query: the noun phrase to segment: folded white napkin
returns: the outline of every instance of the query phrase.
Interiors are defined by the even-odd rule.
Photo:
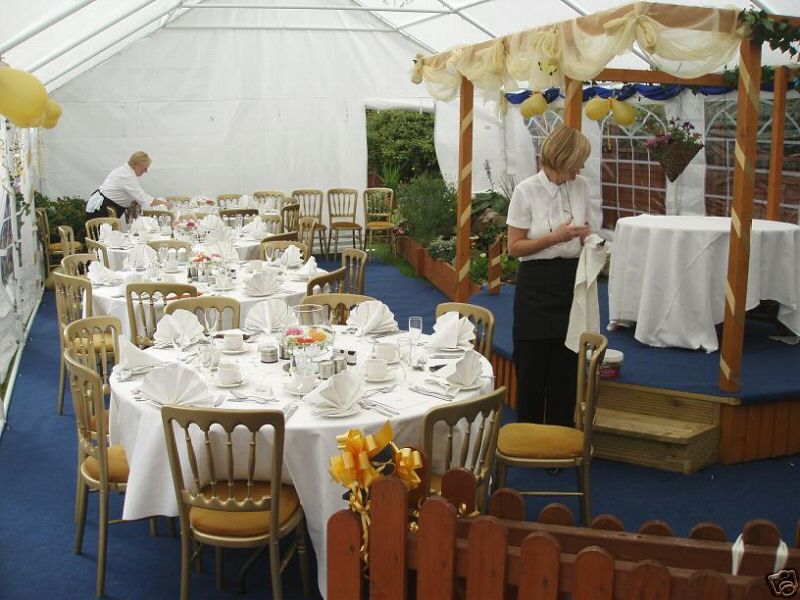
[[[281,255],[280,259],[280,263],[288,268],[299,267],[302,263],[302,258],[300,250],[297,246],[291,245],[286,248]]]
[[[216,215],[207,215],[201,219],[199,224],[201,229],[203,229],[206,231],[214,231],[219,229],[223,229],[226,227],[224,223],[220,217]]]
[[[109,223],[104,223],[99,226],[98,232],[98,237],[99,241],[107,243],[107,236],[113,229]]]
[[[270,269],[269,271],[260,272],[253,274],[251,278],[247,280],[244,286],[244,293],[251,296],[265,296],[272,293],[277,288],[279,275]]]
[[[266,223],[259,218],[257,218],[243,227],[244,233],[250,238],[257,241],[264,239],[269,233]]]
[[[392,312],[386,305],[376,299],[359,303],[350,313],[347,320],[347,325],[358,328],[362,334],[390,331],[398,329],[398,325]]]
[[[93,284],[100,285],[118,285],[122,280],[121,275],[104,266],[103,264],[97,261],[93,261],[89,264],[88,271],[88,277]]]
[[[359,401],[363,393],[363,382],[355,376],[352,370],[345,370],[333,376],[326,381],[316,390],[306,396],[306,401],[315,405],[312,411],[314,415],[336,417],[354,414],[361,410]]]
[[[207,385],[196,371],[183,365],[175,363],[170,363],[147,374],[141,385],[141,392],[144,397],[159,404],[206,406],[212,406],[212,399]]]
[[[212,243],[212,247],[215,249],[215,253],[217,254],[225,260],[239,260],[239,257],[235,247],[233,239],[216,241]]]
[[[177,336],[181,336],[181,342],[184,346],[195,342],[201,338],[204,332],[204,328],[197,317],[194,313],[186,310],[178,310],[170,315],[164,315],[158,322],[153,338],[156,343],[171,343]]]
[[[143,243],[139,243],[131,250],[124,262],[127,269],[133,270],[146,268],[153,262],[157,262],[158,258],[157,253],[153,248],[148,245]]]
[[[451,349],[459,348],[468,349],[473,347],[473,343],[475,336],[474,326],[467,317],[459,317],[458,313],[454,311],[450,311],[440,316],[434,325],[434,331],[426,346],[438,348]]]
[[[117,230],[110,229],[106,233],[104,237],[104,243],[111,247],[122,247],[125,243],[125,235],[121,231]],[[103,227],[111,227],[106,224],[100,226]]]
[[[228,226],[223,226],[221,227],[217,227],[209,231],[208,235],[206,237],[206,243],[212,244],[231,241],[235,238],[233,232]]]
[[[482,366],[481,355],[474,350],[470,349],[465,352],[464,356],[457,361],[454,365],[443,368],[441,372],[435,376],[427,378],[428,380],[439,384],[447,388],[448,393],[454,394],[459,392],[462,388],[475,386],[479,384],[483,370]]]
[[[157,220],[152,217],[140,217],[130,224],[130,231],[140,233],[145,232],[149,233],[158,232],[160,228]]]
[[[312,255],[297,271],[297,275],[302,275],[306,277],[311,277],[317,275],[317,263],[315,258]]]
[[[119,336],[119,346],[120,356],[116,368],[124,372],[135,373],[150,369],[163,364],[163,360],[157,358],[151,354],[140,349],[129,341],[125,336]]]
[[[268,334],[274,331],[280,331],[286,325],[289,315],[289,309],[288,305],[284,300],[277,298],[273,298],[258,302],[248,311],[245,322],[245,329],[249,331],[260,331]]]
[[[566,347],[577,353],[579,348],[580,337],[583,331],[599,332],[600,324],[600,315],[597,284],[597,279],[605,264],[608,250],[602,238],[596,234],[591,234],[585,239],[577,267],[573,298],[565,343]]]

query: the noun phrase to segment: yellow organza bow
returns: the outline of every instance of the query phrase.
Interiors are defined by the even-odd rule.
[[[402,481],[408,489],[413,489],[419,486],[421,481],[416,472],[417,469],[421,468],[422,464],[421,456],[419,451],[408,448],[398,449],[393,443],[392,445],[394,452],[393,457],[393,461],[395,469],[394,475]]]
[[[659,38],[658,29],[659,25],[655,20],[647,15],[648,7],[646,3],[637,3],[632,11],[622,17],[607,22],[604,26],[609,35],[619,36],[629,44],[635,39],[641,48],[649,54],[654,54]]]
[[[341,453],[330,458],[330,472],[333,479],[346,487],[351,488],[351,484],[356,483],[359,487],[368,488],[375,479],[380,476],[381,469],[374,466],[370,459],[379,453],[391,442],[394,435],[388,420],[377,434],[365,435],[361,430],[353,429],[336,437],[337,443]]]

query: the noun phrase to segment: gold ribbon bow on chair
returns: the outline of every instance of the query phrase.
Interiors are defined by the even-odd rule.
[[[655,53],[659,37],[658,29],[660,26],[657,21],[647,15],[649,6],[645,3],[636,3],[632,11],[622,17],[607,22],[604,27],[609,35],[616,36],[627,45],[635,40],[643,50],[649,54]]]
[[[424,58],[422,53],[418,53],[414,60],[414,65],[412,70],[411,81],[415,84],[420,84],[423,80],[423,76]]]

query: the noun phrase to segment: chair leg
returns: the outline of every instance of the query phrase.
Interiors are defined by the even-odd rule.
[[[74,544],[74,552],[78,554],[82,553],[82,545],[83,541],[86,517],[88,492],[88,488],[79,476],[78,485],[78,490],[76,500],[76,515],[77,519],[75,543]]]
[[[339,233],[339,232],[338,228],[335,232],[334,243],[334,250],[332,256],[335,258],[338,253]],[[330,238],[333,234],[334,232],[332,231],[330,236],[329,237],[328,252],[330,256]]]
[[[322,229],[317,230],[320,248],[320,253],[325,255],[326,260],[329,258],[325,244],[324,235]],[[312,238],[313,240],[313,233]]]
[[[57,404],[57,415],[62,415],[63,411],[63,405],[65,393],[65,386],[66,372],[65,361],[62,353],[60,360],[59,377],[59,388]]]
[[[215,556],[215,582],[217,591],[222,591],[224,580],[224,561],[223,548],[219,546],[214,546]]]
[[[85,457],[79,447],[78,452],[77,470],[76,483],[75,506],[74,519],[74,523],[78,524],[80,519],[80,501],[81,491],[84,485],[81,476],[81,466]]]
[[[305,523],[303,519],[298,525],[295,531],[298,559],[301,572],[301,576],[304,598],[310,597],[311,593],[311,589],[309,559],[307,549],[307,540]]]
[[[499,461],[496,461],[497,479],[497,489],[501,488],[506,487],[507,481],[507,466]]]
[[[281,562],[279,544],[278,539],[271,539],[269,546],[270,574],[272,586],[272,595],[274,600],[282,600],[281,570]]]
[[[189,594],[189,585],[191,550],[189,535],[182,527],[181,534],[181,560],[180,583],[180,600],[188,600]]]
[[[584,463],[577,469],[578,473],[578,488],[582,495],[580,498],[580,506],[582,523],[584,527],[588,527],[591,521],[591,503],[589,477],[589,465]]]
[[[107,550],[108,516],[108,494],[107,490],[100,489],[99,494],[99,504],[100,506],[98,543],[96,596],[101,598],[104,594],[104,587],[105,571]]]

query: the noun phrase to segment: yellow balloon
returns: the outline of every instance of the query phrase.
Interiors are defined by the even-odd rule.
[[[609,100],[598,97],[594,97],[587,102],[585,108],[585,113],[588,118],[592,120],[599,121],[609,112],[610,108]]]
[[[628,126],[634,122],[636,118],[636,112],[634,107],[626,102],[612,98],[611,103],[611,110],[616,123],[622,126]]]
[[[62,111],[60,104],[52,99],[48,99],[45,114],[45,121],[52,120],[56,121],[61,117]]]
[[[48,100],[46,89],[38,79],[27,72],[11,68],[0,68],[0,112],[6,116],[15,124],[20,127],[36,127],[43,121]]]
[[[55,127],[58,123],[59,118],[54,118],[56,119],[46,119],[42,122],[41,126],[47,129],[51,129]]]
[[[521,113],[524,118],[528,119],[536,115],[543,114],[547,109],[547,102],[541,93],[538,92],[531,95],[531,96],[521,103],[520,108]]]

